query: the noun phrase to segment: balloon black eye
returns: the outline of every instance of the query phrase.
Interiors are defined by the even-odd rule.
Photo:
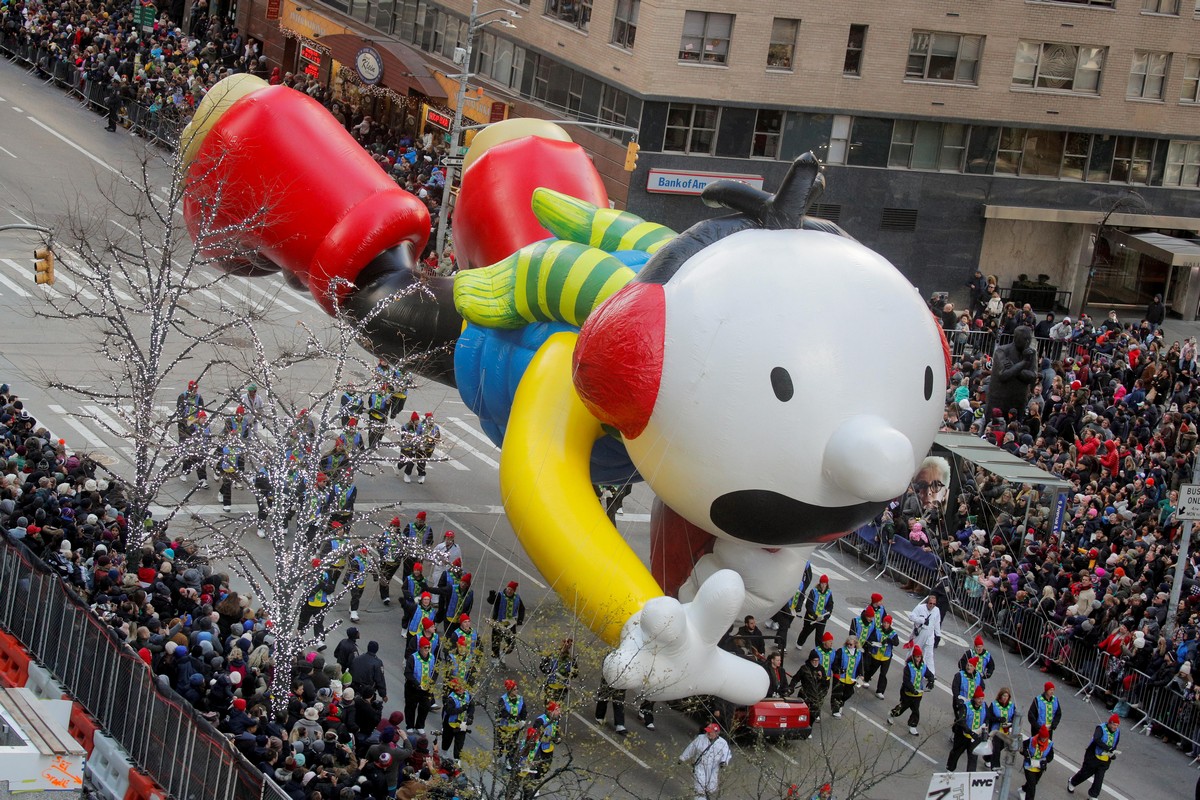
[[[773,391],[777,398],[782,402],[787,402],[794,396],[794,388],[791,376],[785,368],[781,367],[776,367],[771,371],[770,378]]]
[[[932,367],[927,366],[924,373],[924,395],[926,400],[930,400],[933,394],[934,378]]]

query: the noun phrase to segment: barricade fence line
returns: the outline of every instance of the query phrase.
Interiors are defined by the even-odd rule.
[[[1078,686],[1077,695],[1092,696],[1096,691],[1130,705],[1130,715],[1141,714],[1132,728],[1149,731],[1155,726],[1197,746],[1200,742],[1200,699],[1187,697],[1165,686],[1155,686],[1151,677],[1135,670],[1130,671],[1124,658],[1110,656],[1090,640],[1075,635],[1071,628],[1054,622],[1035,607],[1016,606],[994,609],[985,590],[977,597],[966,589],[963,572],[948,568],[934,553],[920,551],[937,562],[937,566],[918,562],[915,548],[905,540],[880,545],[875,529],[869,525],[835,540],[834,547],[863,561],[871,562],[871,569],[927,593],[945,592],[950,601],[952,612],[973,628],[979,627],[998,640],[1027,667],[1040,666],[1043,670],[1073,679]]]
[[[0,35],[0,53],[24,66],[46,82],[52,82],[94,110],[106,111],[105,98],[108,86],[108,80],[89,78],[56,51],[26,43],[21,43],[18,36],[6,32]],[[174,150],[178,144],[182,131],[188,120],[179,114],[176,106],[168,105],[162,108],[131,102],[124,104],[124,112],[120,117],[122,125],[155,144]]]
[[[158,685],[147,666],[50,569],[22,545],[0,537],[0,583],[7,588],[0,595],[0,626],[19,640],[34,657],[61,682],[71,694],[127,752],[133,762],[174,798],[221,798],[231,800],[259,800],[272,782],[238,753],[226,737],[201,718],[183,699]],[[273,789],[268,797],[279,796]]]

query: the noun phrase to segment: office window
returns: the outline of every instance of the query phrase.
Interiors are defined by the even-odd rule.
[[[757,112],[755,127],[755,131],[752,143],[751,157],[774,159],[778,158],[784,116],[784,112],[779,110],[761,109]]]
[[[1142,13],[1173,15],[1178,16],[1180,8],[1180,0],[1143,0],[1142,5]]]
[[[912,31],[909,54],[906,70],[906,77],[928,80],[976,84],[983,40],[982,36],[965,35],[922,31]]]
[[[1200,142],[1171,141],[1168,150],[1164,180],[1164,186],[1200,187]]]
[[[771,39],[768,50],[767,59],[767,67],[771,69],[792,70],[794,62],[794,53],[798,30],[800,23],[798,19],[776,18],[773,21]]]
[[[533,99],[543,102],[547,100],[549,94],[548,89],[552,70],[554,66],[554,62],[550,59],[544,56],[538,56],[538,58],[533,77],[532,90],[531,95]]]
[[[593,0],[545,0],[544,15],[572,25],[581,30],[586,31],[591,17]]]
[[[1158,100],[1163,98],[1165,79],[1169,64],[1170,53],[1135,50],[1127,88],[1127,97]]]
[[[671,103],[668,108],[666,130],[663,151],[695,154],[711,154],[715,143],[720,110],[717,106]]]
[[[686,11],[678,58],[681,61],[723,64],[727,62],[730,42],[735,15],[722,13],[693,11]]]
[[[1194,56],[1189,56],[1185,65],[1183,87],[1181,97],[1181,103],[1200,103],[1200,57]]]
[[[633,49],[637,30],[637,24],[640,7],[640,0],[617,0],[615,11],[611,43],[627,49]]]
[[[629,104],[630,98],[627,93],[607,84],[602,84],[599,117],[600,122],[607,122],[619,125],[630,125],[629,116]],[[603,135],[620,140],[625,136],[624,132],[602,128],[597,130]]]
[[[843,75],[861,76],[862,63],[868,26],[859,24],[851,24],[849,32],[843,70]]]
[[[581,72],[572,71],[568,89],[567,110],[568,114],[572,116],[578,117],[582,106],[585,76]]]
[[[1110,181],[1120,183],[1149,184],[1156,140],[1139,137],[1119,136],[1116,141]]]
[[[1097,94],[1105,55],[1105,48],[1048,42],[1044,43],[1023,40],[1019,42],[1015,60],[1012,85],[1044,90],[1063,91],[1088,94]]]
[[[852,117],[845,115],[834,115],[832,122],[831,135],[827,150],[825,162],[829,164],[845,164],[849,148],[849,140]]]
[[[932,170],[962,172],[967,144],[967,126],[959,124],[924,121],[896,120],[894,124],[888,166],[893,167],[921,170]]]

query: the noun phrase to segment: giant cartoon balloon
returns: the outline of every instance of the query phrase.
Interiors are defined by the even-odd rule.
[[[609,683],[664,700],[704,693],[747,704],[766,694],[765,671],[715,647],[735,617],[770,614],[791,596],[805,565],[796,545],[831,539],[868,520],[904,490],[939,426],[946,383],[946,341],[912,286],[888,262],[831,224],[805,216],[824,184],[812,155],[799,158],[774,196],[730,181],[707,187],[703,201],[736,213],[697,224],[681,234],[608,207],[603,186],[587,155],[555,125],[528,120],[500,123],[480,134],[470,148],[455,215],[456,250],[464,270],[452,279],[417,275],[412,254],[428,239],[429,219],[421,202],[394,185],[321,106],[301,93],[238,76],[218,83],[202,103],[181,145],[189,182],[184,214],[201,250],[220,255],[251,248],[258,254],[233,266],[284,272],[291,282],[307,286],[324,306],[359,313],[417,283],[370,325],[369,337],[377,353],[400,356],[442,347],[447,357],[425,363],[426,375],[456,386],[501,450],[500,483],[508,518],[537,567],[580,618],[615,648],[604,663]],[[643,477],[656,493],[649,568],[639,560],[601,510],[590,485]]]

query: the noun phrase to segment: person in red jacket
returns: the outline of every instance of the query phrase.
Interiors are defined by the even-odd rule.
[[[1117,451],[1118,445],[1114,440],[1109,440],[1104,443],[1104,447],[1103,451],[1099,453],[1098,457],[1101,464],[1110,477],[1115,477],[1121,460]]]
[[[1090,429],[1084,429],[1082,439],[1076,438],[1075,444],[1077,456],[1076,461],[1084,456],[1095,456],[1099,446],[1099,441],[1096,437],[1095,432]]]

